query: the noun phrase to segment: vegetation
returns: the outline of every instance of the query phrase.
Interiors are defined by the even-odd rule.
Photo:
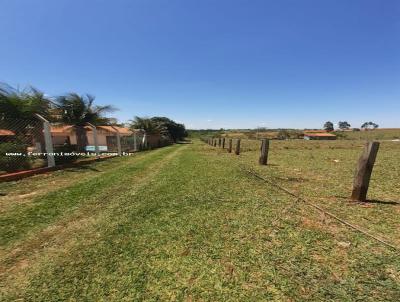
[[[324,129],[329,132],[334,131],[334,125],[331,121],[327,121],[324,125]]]
[[[339,129],[344,130],[348,129],[352,126],[346,121],[339,121],[338,123]]]
[[[17,140],[14,140],[9,142],[2,142],[0,145],[0,172],[11,172],[24,169],[29,169],[31,162],[31,158],[27,157],[11,156],[6,156],[6,153],[25,153],[27,147],[24,143]]]
[[[50,119],[50,101],[41,91],[33,87],[29,87],[23,90],[16,89],[4,83],[0,83],[0,119],[4,121],[10,119],[17,119],[28,122],[35,119],[35,114],[39,114],[48,119]],[[10,124],[8,129],[18,131],[18,129],[12,129],[13,125]]]
[[[109,119],[105,117],[105,113],[111,112],[115,110],[112,106],[108,105],[104,106],[100,106],[94,105],[95,96],[89,95],[79,95],[75,93],[70,93],[66,95],[57,97],[58,108],[61,115],[61,121],[66,124],[75,126],[77,139],[77,147],[79,152],[84,152],[87,144],[87,138],[86,127],[88,123],[95,125],[105,125],[108,123]]]
[[[154,117],[150,118],[144,117],[140,117],[136,116],[134,120],[131,121],[130,126],[133,129],[142,129],[146,131],[146,133],[160,135],[164,135],[169,137],[175,142],[184,139],[188,135],[184,125],[176,122],[166,117]]]
[[[379,125],[375,123],[370,121],[371,122],[366,122],[361,125],[361,128],[366,129],[376,129],[380,126]]]
[[[0,184],[2,196],[0,237],[3,251],[0,257],[2,298],[6,301],[20,300],[25,301],[83,300],[132,301],[337,301],[397,301],[400,293],[400,262],[398,253],[298,202],[272,185],[260,181],[243,172],[242,167],[254,168],[261,175],[375,234],[383,234],[386,240],[400,247],[399,220],[400,189],[397,185],[400,166],[395,164],[400,155],[397,142],[383,142],[380,148],[370,187],[370,203],[360,204],[348,202],[355,163],[363,143],[356,141],[273,141],[270,146],[269,166],[260,167],[257,163],[260,142],[248,140],[242,142],[244,151],[239,157],[201,143],[171,146],[131,157],[117,158],[82,169],[62,171],[9,184]]]

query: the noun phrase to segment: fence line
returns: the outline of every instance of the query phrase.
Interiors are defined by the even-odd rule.
[[[82,157],[94,156],[99,157],[112,155],[121,156],[135,152],[167,146],[173,143],[171,138],[162,135],[146,134],[143,130],[137,129],[132,130],[117,126],[109,125],[99,126],[88,123],[84,126],[77,126],[51,123],[40,114],[31,119],[14,119],[8,118],[0,120],[0,174],[45,167],[50,167],[75,161]]]
[[[379,147],[379,142],[367,142],[361,155],[357,163],[357,166],[353,182],[353,187],[351,197],[352,200],[359,201],[366,201],[371,176],[373,168]],[[260,156],[257,162],[261,165],[267,165],[268,159],[269,148],[270,144],[269,139],[261,139],[260,152]],[[242,150],[241,143],[241,138],[236,138],[235,155],[240,155]],[[202,139],[204,138],[200,139],[204,142],[208,142],[211,146],[216,147],[217,145],[217,138]],[[229,138],[227,152],[230,153],[232,152],[232,140],[233,139]],[[224,149],[225,143],[225,138],[223,138],[223,144],[220,137],[218,139],[218,146]]]

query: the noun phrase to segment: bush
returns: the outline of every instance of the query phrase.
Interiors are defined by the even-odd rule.
[[[74,162],[75,161],[79,158],[79,155],[74,155],[72,156],[55,156],[55,161],[56,165],[60,165]],[[61,146],[57,146],[54,148],[54,152],[57,153],[68,153],[77,152],[77,146],[75,145],[69,145],[68,144]]]
[[[0,171],[12,172],[20,170],[29,169],[31,166],[31,159],[26,156],[27,145],[16,141],[12,142],[6,142],[0,144]],[[16,153],[22,154],[17,156],[7,156],[6,153],[11,153],[18,154]]]

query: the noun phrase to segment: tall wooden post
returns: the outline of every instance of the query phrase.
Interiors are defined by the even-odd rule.
[[[218,147],[221,147],[221,138],[218,138]]]
[[[262,139],[261,144],[261,154],[259,160],[259,164],[262,165],[267,165],[268,158],[269,144],[269,140],[267,139]]]
[[[222,149],[225,149],[225,138],[222,138]]]
[[[238,155],[240,154],[240,145],[241,139],[237,139],[235,151],[235,154]]]
[[[228,148],[227,150],[230,154],[232,151],[232,139],[230,138],[228,142]]]
[[[352,200],[361,201],[366,201],[367,194],[371,175],[379,147],[379,142],[367,142],[365,146],[364,150],[358,161],[353,184],[353,188],[351,198]]]

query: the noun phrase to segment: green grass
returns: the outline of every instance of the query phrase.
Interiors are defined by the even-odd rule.
[[[33,199],[3,208],[2,217],[7,225],[2,234],[4,251],[1,255],[2,299],[8,301],[169,301],[397,301],[400,297],[400,267],[399,254],[321,215],[271,186],[251,177],[240,170],[241,165],[255,168],[260,173],[312,200],[361,224],[365,214],[368,219],[365,225],[375,231],[388,231],[391,240],[398,240],[398,205],[378,203],[365,207],[352,204],[335,195],[349,196],[347,181],[351,181],[351,171],[361,147],[359,143],[341,142],[308,142],[271,144],[270,167],[257,167],[257,142],[248,141],[241,156],[237,156],[201,143],[169,147],[130,158],[115,159],[91,171],[86,171],[83,179],[71,179],[71,184],[47,192],[41,185],[46,176],[23,181],[23,185],[40,191]],[[384,177],[370,189],[376,199],[396,201],[400,195],[398,189],[386,190],[396,184],[397,166],[391,162],[399,152],[397,146],[387,145],[380,150],[376,172]],[[7,202],[20,193],[17,182],[7,192]],[[58,182],[70,177],[71,172],[63,172],[55,176]],[[340,166],[331,165],[331,159],[339,159]],[[389,177],[384,172],[387,166],[393,167]],[[323,184],[322,178],[332,181],[332,186]]]

